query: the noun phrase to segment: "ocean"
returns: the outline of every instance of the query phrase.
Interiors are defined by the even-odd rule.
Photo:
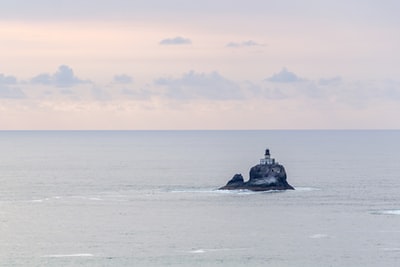
[[[319,131],[276,130],[272,131],[0,131],[0,266],[400,266],[400,130],[327,130]],[[270,149],[272,157],[285,166],[289,183],[297,189],[279,192],[217,191],[236,173],[242,173],[246,180],[250,168],[258,163],[266,148]]]

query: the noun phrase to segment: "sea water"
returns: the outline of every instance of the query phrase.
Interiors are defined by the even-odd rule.
[[[2,131],[0,137],[0,266],[400,266],[400,131]],[[236,173],[242,173],[247,180],[250,167],[258,163],[267,146],[275,159],[286,167],[289,182],[297,190],[280,192],[220,191],[216,189],[224,184]]]

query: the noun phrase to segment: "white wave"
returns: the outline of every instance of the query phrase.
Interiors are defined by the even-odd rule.
[[[57,196],[53,197],[49,197],[41,199],[36,199],[30,200],[27,202],[36,203],[41,203],[49,201],[56,201],[70,199],[77,199],[95,201],[102,201],[103,199],[93,196],[94,197],[88,196],[74,196],[66,197]]]
[[[308,236],[313,239],[318,239],[330,237],[326,234],[312,234],[314,235]]]
[[[188,253],[199,254],[205,253],[208,252],[214,252],[231,251],[246,250],[249,248],[209,248],[205,249],[199,248],[201,249],[196,249],[188,251]]]
[[[220,190],[216,188],[189,188],[173,189],[167,190],[167,192],[172,193],[196,193],[202,194],[200,193],[217,194],[235,194],[248,195],[252,194],[271,193],[295,192],[301,192],[318,191],[322,189],[315,187],[295,187],[295,190],[275,190],[259,191],[255,191],[244,189],[224,190]]]
[[[198,254],[204,253],[207,252],[203,249],[196,249],[198,250],[193,250],[189,251],[189,253]]]
[[[312,187],[295,187],[295,191],[316,191],[321,190],[320,188]]]
[[[400,215],[400,210],[384,210],[376,212],[375,211],[376,214],[389,215]]]
[[[186,188],[182,189],[176,189],[170,190],[167,192],[176,193],[215,193],[222,190],[220,190],[213,188],[202,188],[204,189],[198,188],[189,188],[185,189]]]
[[[201,189],[196,189],[190,188],[192,189],[183,189],[173,190],[167,191],[171,193],[175,193],[188,194],[186,193],[195,194],[251,194],[258,193],[253,191],[243,189],[233,190],[220,190],[215,188]]]
[[[35,203],[40,203],[44,201],[43,199],[35,199],[37,200],[32,200],[28,202]]]
[[[254,191],[246,189],[235,189],[233,190],[220,190],[216,191],[216,193],[225,194],[244,195],[265,194],[278,193],[283,193],[292,190],[274,190],[258,191]]]
[[[214,189],[187,189],[171,190],[167,192],[174,193],[194,193],[205,194],[203,193],[210,194],[218,194],[245,195],[259,194],[266,193],[281,193],[286,191],[284,190],[276,190],[258,191],[254,191],[246,189],[223,190],[221,190],[213,188]]]
[[[36,199],[30,200],[27,202],[34,203],[40,203],[51,200],[51,198],[46,198],[42,199]]]
[[[80,253],[76,254],[57,254],[45,255],[41,257],[48,258],[60,258],[77,257],[94,257],[94,255],[93,254],[85,253]]]
[[[98,197],[92,196],[72,196],[69,198],[75,199],[86,200],[97,201],[101,201],[102,199]]]
[[[270,191],[253,191],[245,189],[239,189],[237,190],[221,190],[215,191],[216,193],[223,194],[237,194],[244,195],[259,194],[265,192],[272,192]]]

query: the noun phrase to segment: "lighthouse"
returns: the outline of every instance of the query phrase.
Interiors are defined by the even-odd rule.
[[[273,158],[271,158],[270,152],[268,148],[265,151],[265,153],[264,158],[260,159],[260,165],[271,165],[275,164],[275,159]]]

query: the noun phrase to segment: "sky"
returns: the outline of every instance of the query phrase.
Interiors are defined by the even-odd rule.
[[[0,0],[0,130],[156,130],[209,129],[400,129],[400,46],[400,2],[393,0],[339,0],[335,1],[299,0],[204,0],[200,1],[166,0],[110,0],[60,1],[40,0],[33,1],[11,0]]]

